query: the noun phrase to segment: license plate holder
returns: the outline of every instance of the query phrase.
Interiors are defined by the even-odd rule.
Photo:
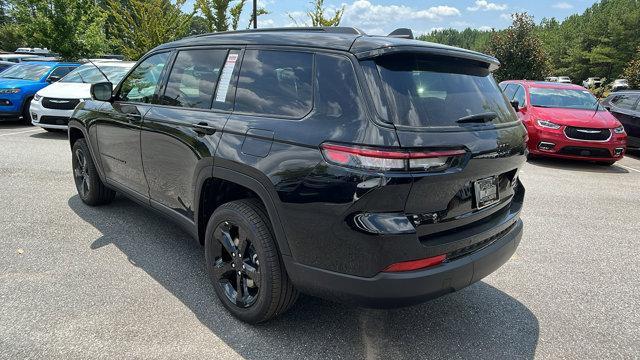
[[[498,178],[496,175],[491,177],[485,178],[478,180],[474,182],[474,189],[476,204],[476,209],[481,209],[487,207],[496,203],[499,201]]]

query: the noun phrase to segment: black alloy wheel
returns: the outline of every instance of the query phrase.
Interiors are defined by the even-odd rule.
[[[88,172],[87,156],[82,148],[78,147],[74,152],[73,172],[77,190],[81,198],[86,198],[86,197],[90,190],[90,184]]]
[[[233,315],[239,319],[248,323],[258,323],[266,321],[286,311],[296,301],[298,294],[287,274],[271,228],[271,223],[262,203],[256,199],[242,199],[220,205],[213,213],[208,221],[205,237],[205,256],[207,272],[215,291],[223,306]]]
[[[74,180],[79,197],[86,204],[92,206],[106,204],[112,201],[115,196],[115,191],[106,187],[100,178],[90,153],[85,139],[81,138],[74,143],[72,149],[72,168]]]
[[[254,304],[260,291],[260,260],[246,229],[240,225],[229,221],[224,221],[218,225],[214,233],[214,237],[218,243],[218,250],[214,265],[214,276],[223,290],[226,297],[229,301],[239,307],[246,308]]]

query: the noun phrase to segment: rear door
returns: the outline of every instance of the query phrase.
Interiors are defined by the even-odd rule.
[[[383,91],[371,91],[375,104],[385,104],[377,109],[382,119],[395,125],[399,141],[402,147],[423,151],[440,151],[444,154],[453,154],[462,149],[463,155],[441,157],[422,164],[417,164],[413,173],[414,181],[405,209],[407,213],[423,216],[427,219],[425,225],[418,228],[419,235],[432,234],[473,222],[507,207],[515,195],[514,189],[517,170],[523,163],[526,131],[490,73],[488,64],[455,58],[401,53],[384,56],[362,62],[371,89],[378,81]],[[379,95],[384,99],[374,99]]]
[[[161,90],[158,105],[154,105],[146,115],[143,123],[141,136],[142,158],[145,174],[148,180],[151,203],[164,209],[169,209],[194,222],[195,201],[194,191],[200,171],[209,171],[205,178],[210,177],[213,158],[225,124],[232,106],[232,99],[233,91],[229,90],[240,51],[239,49],[216,48],[183,49],[178,51],[165,84]],[[217,88],[221,95],[215,94]]]

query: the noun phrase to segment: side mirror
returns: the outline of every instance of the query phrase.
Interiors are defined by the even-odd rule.
[[[100,83],[92,84],[90,91],[92,99],[100,101],[112,101],[113,84],[110,82],[102,82]]]
[[[52,75],[47,78],[47,82],[52,83],[59,81],[61,78],[60,76]]]
[[[514,100],[510,102],[512,106],[515,110],[517,112],[519,112],[521,108],[520,107],[519,101],[515,100]]]

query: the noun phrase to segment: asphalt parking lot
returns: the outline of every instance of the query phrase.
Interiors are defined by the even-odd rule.
[[[527,164],[520,175],[527,190],[524,214],[525,234],[516,255],[494,274],[467,289],[416,307],[385,311],[355,308],[304,296],[286,315],[261,326],[248,326],[232,318],[217,301],[205,274],[203,251],[172,223],[120,196],[112,205],[90,209],[78,199],[72,179],[69,147],[65,135],[5,122],[0,125],[0,205],[0,358],[153,358],[264,359],[281,358],[344,359],[463,358],[637,358],[640,353],[640,208],[640,158],[628,157],[612,168],[586,163],[537,160]]]

